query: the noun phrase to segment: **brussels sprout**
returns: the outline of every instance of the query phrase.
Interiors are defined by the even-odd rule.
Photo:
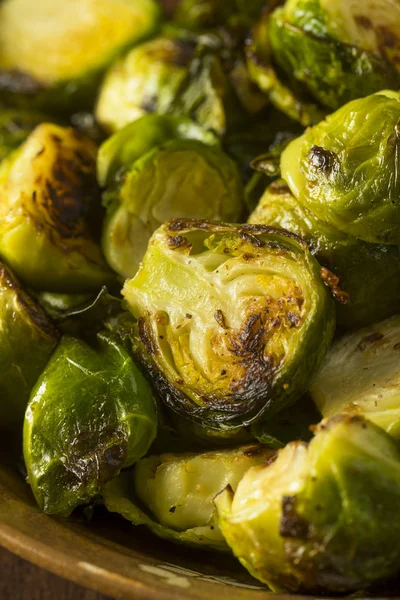
[[[267,465],[251,468],[242,479],[234,495],[229,488],[216,498],[220,528],[229,545],[241,562],[252,574],[275,590],[285,590],[315,593],[324,592],[350,592],[394,575],[398,572],[400,557],[400,543],[398,511],[400,499],[400,453],[394,441],[380,428],[358,416],[340,415],[320,424],[309,446],[300,442],[291,443],[279,453],[275,461]]]
[[[377,245],[364,242],[335,228],[316,217],[294,198],[285,182],[281,180],[271,185],[262,197],[258,206],[249,219],[249,223],[269,225],[275,227],[282,227],[300,236],[308,245],[320,263],[338,276],[341,292],[338,296],[337,313],[337,323],[347,328],[360,327],[391,316],[400,310],[400,253],[398,247]]]
[[[126,282],[123,293],[133,314],[138,320],[138,342],[135,351],[165,403],[175,412],[209,429],[210,435],[217,436],[278,412],[295,401],[306,391],[311,377],[318,368],[325,355],[333,334],[335,320],[332,301],[320,277],[320,267],[301,240],[292,234],[261,226],[216,224],[205,221],[177,219],[162,226],[152,238],[140,269],[135,278]]]
[[[327,0],[287,0],[284,6],[262,16],[248,50],[249,64],[253,77],[263,90],[270,93],[271,100],[280,108],[307,125],[317,122],[315,111],[320,107],[333,110],[354,99],[366,96],[385,88],[398,89],[400,82],[399,64],[400,46],[400,10],[398,4],[392,0],[365,1],[361,0],[340,0],[334,3]]]
[[[53,0],[40,0],[34,4],[29,0],[6,0],[0,3],[0,93],[3,100],[15,105],[44,108],[57,112],[67,112],[92,106],[97,86],[105,69],[122,51],[152,33],[157,27],[160,15],[160,9],[156,0],[71,0],[67,3],[58,3],[56,9]]]
[[[128,125],[110,137],[100,146],[97,162],[97,175],[100,186],[104,187],[113,183],[115,177],[121,169],[127,170],[131,168],[134,162],[155,147],[171,140],[186,140],[191,139],[200,141],[211,146],[219,146],[218,138],[213,133],[206,131],[191,120],[182,117],[154,115],[147,115]]]
[[[215,220],[239,221],[244,211],[243,191],[239,173],[233,161],[217,148],[213,148],[195,140],[173,140],[152,149],[133,164],[131,168],[120,181],[106,193],[107,216],[103,227],[103,250],[109,264],[115,271],[125,278],[132,277],[136,274],[152,233],[164,222],[173,218],[207,218]]]
[[[115,131],[134,121],[148,113],[164,114],[170,112],[181,85],[188,75],[188,67],[195,54],[196,43],[192,40],[178,35],[169,35],[165,34],[147,42],[131,50],[128,54],[113,65],[106,76],[101,88],[96,109],[96,115],[99,122],[110,131]]]
[[[325,417],[329,417],[339,412],[363,413],[367,418],[381,427],[394,437],[400,439],[400,374],[398,366],[398,355],[400,348],[400,317],[396,316],[390,319],[348,335],[337,341],[329,352],[326,364],[311,386],[311,393],[316,403]]]
[[[39,113],[19,110],[1,110],[0,115],[0,162],[2,160],[21,145],[35,128],[47,119]]]
[[[400,244],[400,182],[397,174],[400,164],[398,123],[400,118],[400,94],[383,92],[349,103],[312,128],[308,129],[303,136],[291,142],[282,155],[282,176],[287,182],[296,198],[315,215],[338,229],[365,241],[380,244]]]
[[[107,266],[92,232],[94,225],[99,218],[99,193],[97,188],[95,167],[96,147],[91,141],[73,129],[45,123],[36,128],[24,143],[0,165],[0,254],[21,279],[35,288],[64,292],[81,292],[99,289],[103,284],[112,283],[115,278]]]
[[[47,513],[68,516],[77,505],[90,502],[99,492],[103,485],[118,474],[121,468],[130,466],[147,452],[155,436],[156,430],[156,414],[150,386],[138,370],[124,349],[106,334],[98,334],[98,347],[92,348],[82,341],[69,336],[64,337],[32,392],[24,422],[24,456],[29,482],[39,506]]]
[[[273,456],[274,452],[254,444],[237,449],[204,453],[166,454],[141,459],[135,466],[134,473],[124,472],[106,486],[102,494],[105,505],[109,511],[119,513],[135,525],[145,525],[155,534],[168,540],[194,546],[208,547],[217,550],[228,551],[227,546],[216,522],[216,513],[213,501],[214,497],[228,485],[236,489],[240,481],[250,467],[263,464]]]
[[[25,409],[32,388],[48,361],[58,341],[58,333],[43,311],[23,290],[13,275],[4,265],[0,264],[0,303],[1,319],[0,354],[0,430],[19,430],[22,426]]]
[[[178,6],[173,15],[174,20],[180,25],[187,28],[197,30],[207,29],[221,25],[226,26],[230,21],[233,26],[237,20],[243,20],[243,26],[247,25],[250,26],[253,20],[257,18],[262,10],[268,2],[265,0],[252,0],[250,3],[243,0],[183,0]]]

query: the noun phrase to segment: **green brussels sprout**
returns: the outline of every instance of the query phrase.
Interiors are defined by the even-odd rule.
[[[137,344],[134,350],[166,405],[176,413],[207,428],[210,435],[217,437],[278,412],[297,400],[307,389],[311,378],[323,359],[332,339],[335,320],[332,300],[320,276],[320,268],[305,244],[295,235],[263,226],[216,224],[205,221],[178,219],[164,225],[153,235],[139,271],[135,278],[126,282],[123,294],[138,324]]]
[[[13,275],[4,265],[0,264],[0,300],[1,322],[0,347],[0,430],[16,431],[20,429],[22,425],[26,406],[32,388],[48,361],[58,342],[59,335],[50,320],[42,310],[24,291]]]
[[[399,167],[399,144],[400,94],[383,92],[347,104],[317,125],[307,130],[303,136],[291,142],[282,155],[281,168],[282,176],[287,182],[292,192],[299,201],[317,217],[344,232],[371,243],[399,245],[400,241],[400,183],[397,174]]]
[[[225,26],[230,23],[234,25],[236,20],[243,20],[243,26],[250,26],[253,20],[255,20],[267,3],[266,0],[253,0],[249,3],[244,0],[184,0],[178,4],[172,18],[181,26],[196,30],[209,29],[218,26]]]
[[[90,502],[107,482],[117,475],[122,467],[128,467],[146,453],[156,435],[156,413],[150,386],[122,347],[106,334],[102,333],[97,336],[97,345],[94,349],[82,341],[65,335],[33,390],[26,412],[24,427],[24,456],[29,482],[40,508],[46,513],[68,516],[76,506]]]
[[[337,324],[347,328],[357,328],[391,316],[400,310],[400,253],[398,247],[372,244],[360,240],[339,230],[316,217],[293,196],[285,182],[280,180],[270,186],[262,197],[257,207],[249,219],[249,223],[267,225],[284,228],[298,235],[309,245],[312,253],[322,265],[334,273],[339,279],[339,286],[336,295],[338,301],[337,308]]]
[[[399,61],[400,55],[400,10],[398,4],[392,0],[365,1],[361,0],[341,0],[333,2],[326,0],[287,0],[285,4],[269,14],[264,14],[256,32],[249,53],[250,63],[255,79],[265,91],[270,91],[272,100],[281,108],[298,113],[298,118],[306,125],[315,122],[309,105],[334,110],[354,99],[366,96],[385,88],[398,89],[400,85]],[[303,115],[303,102],[306,106]]]
[[[153,232],[164,222],[173,218],[204,218],[237,222],[241,220],[244,209],[243,191],[239,173],[234,162],[219,149],[211,147],[197,140],[172,140],[155,147],[133,163],[130,169],[123,177],[117,178],[117,183],[106,192],[104,199],[107,210],[103,231],[102,247],[109,265],[124,278],[132,277],[136,274]]]
[[[96,180],[96,147],[93,142],[73,129],[61,127],[48,123],[38,126],[21,146],[0,164],[0,255],[23,281],[35,288],[61,292],[81,292],[97,290],[104,284],[112,283],[114,278],[101,253],[100,247],[91,233],[99,216],[100,200]]]
[[[341,593],[354,591],[397,574],[400,560],[400,543],[398,511],[400,499],[400,452],[394,441],[382,429],[358,416],[339,415],[319,425],[315,436],[308,446],[301,442],[291,443],[278,453],[276,460],[266,465],[251,468],[241,480],[235,494],[228,488],[215,499],[219,515],[219,523],[222,533],[240,562],[256,577],[267,584],[274,591],[285,590],[315,593]]]
[[[395,438],[400,439],[400,382],[398,364],[398,355],[400,348],[400,316],[395,317],[347,335],[337,341],[329,352],[326,363],[311,385],[310,391],[314,400],[325,417],[329,417],[340,412],[360,413],[384,429]]]
[[[100,147],[97,160],[97,174],[99,185],[104,187],[113,183],[115,177],[121,169],[127,170],[131,168],[134,162],[155,147],[171,140],[197,140],[211,146],[219,146],[218,138],[211,132],[205,130],[189,119],[181,117],[149,114],[126,126],[106,140]]]
[[[35,128],[47,119],[39,113],[27,111],[6,109],[0,111],[0,162],[21,145]]]
[[[153,33],[158,24],[161,12],[157,2],[152,0],[71,0],[67,3],[58,3],[56,9],[53,0],[40,0],[34,4],[29,0],[6,0],[0,3],[0,93],[3,101],[15,106],[31,107],[69,113],[75,109],[90,108],[94,100],[97,87],[106,68],[123,50]]]
[[[207,547],[221,551],[229,550],[216,521],[216,514],[213,498],[229,484],[235,490],[240,481],[250,467],[263,464],[273,456],[274,452],[255,444],[237,449],[208,452],[201,454],[190,453],[176,454],[166,454],[144,458],[136,463],[133,473],[128,471],[120,474],[117,478],[106,485],[102,494],[105,505],[110,512],[117,512],[136,525],[145,525],[156,535],[174,542],[195,546]]]
[[[187,77],[189,65],[195,54],[196,44],[193,40],[177,35],[164,34],[133,49],[111,67],[105,78],[101,88],[96,107],[96,116],[99,122],[109,131],[115,131],[149,113],[164,114],[170,112],[182,83]]]

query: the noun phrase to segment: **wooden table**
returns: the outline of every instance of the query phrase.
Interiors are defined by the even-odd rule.
[[[111,600],[111,599],[90,590],[85,589],[45,571],[31,564],[0,548],[0,600]]]

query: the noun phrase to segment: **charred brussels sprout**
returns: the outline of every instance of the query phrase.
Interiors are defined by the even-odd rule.
[[[339,279],[336,295],[338,302],[336,307],[338,324],[348,328],[360,327],[391,316],[400,310],[400,253],[398,247],[372,244],[360,240],[339,230],[316,217],[293,196],[285,182],[281,180],[271,185],[261,199],[258,206],[249,219],[249,223],[267,225],[284,228],[300,236],[309,246],[311,251],[322,265],[334,273]]]
[[[104,200],[108,210],[103,230],[103,250],[109,264],[115,271],[125,278],[135,276],[152,234],[162,223],[173,218],[208,218],[213,220],[240,221],[244,210],[243,191],[239,173],[233,161],[218,148],[213,148],[199,141],[193,140],[172,140],[155,147],[134,162],[124,176],[117,178],[117,183],[106,192]]]
[[[48,361],[58,342],[58,334],[50,320],[42,310],[23,290],[13,275],[4,265],[0,264],[0,309],[1,313],[0,356],[0,430],[19,430],[22,425],[26,406],[31,390]]]
[[[118,474],[122,467],[128,467],[145,454],[154,439],[156,431],[156,414],[150,387],[125,351],[106,334],[98,334],[98,347],[93,348],[81,341],[69,336],[64,337],[34,389],[26,412],[24,428],[24,455],[29,481],[38,504],[47,513],[68,516],[77,505],[90,502],[98,493],[103,485]]]
[[[14,150],[18,148],[38,125],[47,120],[42,114],[27,111],[9,110],[0,110],[0,162]]]
[[[73,129],[45,123],[37,127],[23,144],[2,163],[0,170],[0,254],[22,280],[33,287],[50,291],[87,291],[100,289],[101,285],[113,282],[113,275],[107,266],[92,231],[99,218],[100,202],[96,179],[96,147],[92,142]]]
[[[40,0],[34,4],[29,0],[6,0],[0,4],[0,93],[3,100],[8,101],[13,105],[34,106],[60,112],[71,112],[76,108],[91,107],[103,72],[120,52],[153,32],[158,24],[160,10],[155,0],[71,0],[67,3],[58,3],[56,9],[53,0]]]
[[[329,417],[339,412],[361,413],[396,438],[400,439],[400,380],[399,367],[400,335],[400,317],[393,318],[348,335],[337,341],[329,352],[326,364],[311,386],[312,396],[325,417]]]
[[[273,456],[274,452],[254,444],[239,449],[209,452],[201,454],[188,453],[182,454],[165,454],[142,459],[135,465],[134,472],[123,473],[105,487],[103,494],[105,504],[109,511],[119,513],[135,525],[145,525],[155,534],[168,540],[193,546],[200,546],[225,551],[229,549],[217,525],[215,508],[213,502],[214,497],[228,485],[236,489],[240,481],[250,467],[263,464]]]
[[[315,215],[340,230],[368,242],[398,245],[400,241],[400,181],[397,175],[400,164],[399,144],[400,94],[393,92],[384,92],[349,103],[306,132],[303,136],[291,142],[282,155],[282,177],[287,181],[295,197]]]
[[[395,443],[383,430],[359,417],[339,415],[320,425],[310,444],[292,443],[280,451],[275,462],[250,469],[241,481],[235,494],[228,489],[216,498],[222,533],[238,558],[252,574],[275,590],[286,590],[316,593],[323,592],[350,592],[394,575],[398,572],[400,552],[398,509],[400,498],[400,453]]]
[[[296,110],[296,102],[285,104],[285,95],[279,98],[279,87],[287,89],[287,94],[297,100],[315,102],[317,106],[335,110],[347,102],[373,93],[385,88],[398,89],[400,82],[399,64],[400,48],[400,9],[398,3],[392,0],[365,1],[361,0],[341,0],[337,2],[326,0],[288,0],[283,6],[264,16],[261,24],[263,39],[256,40],[264,71],[270,76],[265,76],[266,82],[259,77],[260,86],[270,83],[271,97],[284,109],[290,107]],[[256,59],[252,65],[256,73],[258,67]]]
[[[103,83],[97,103],[96,116],[100,123],[109,130],[115,131],[148,113],[164,114],[170,112],[180,87],[188,73],[188,67],[194,56],[196,44],[192,41],[175,35],[162,35],[133,49],[110,69]]]
[[[332,301],[320,277],[320,267],[301,240],[293,235],[264,226],[218,224],[202,221],[180,219],[169,222],[154,233],[137,276],[125,284],[123,293],[133,314],[138,320],[139,343],[136,352],[167,406],[180,415],[209,428],[210,434],[223,436],[224,432],[247,425],[262,417],[266,418],[296,401],[306,390],[311,378],[323,359],[331,340],[335,321]]]

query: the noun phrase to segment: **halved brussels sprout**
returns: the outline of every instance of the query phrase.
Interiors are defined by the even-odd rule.
[[[96,147],[92,141],[71,128],[65,128],[47,123],[38,126],[20,147],[2,162],[0,170],[0,254],[20,278],[32,287],[52,291],[75,291],[80,292],[100,289],[103,284],[112,283],[114,276],[102,256],[100,248],[92,233],[100,217],[100,200],[96,180]]]
[[[367,243],[341,231],[316,217],[293,196],[285,182],[281,180],[269,186],[255,210],[249,218],[249,223],[267,225],[284,228],[300,236],[308,245],[320,264],[332,271],[339,279],[340,290],[344,293],[338,295],[337,314],[337,323],[347,328],[360,327],[391,316],[400,310],[400,252],[397,246],[385,246]]]
[[[38,305],[24,292],[19,283],[8,269],[0,263],[0,408],[0,430],[19,430],[22,426],[24,414],[31,390],[48,361],[57,344],[59,335],[50,320]]]
[[[7,110],[2,109],[0,112],[0,162],[14,150],[18,148],[38,125],[47,120],[42,114],[28,111],[16,110]]]
[[[204,221],[177,219],[162,226],[152,238],[140,269],[135,278],[126,282],[123,293],[133,314],[138,320],[138,344],[135,351],[159,392],[164,403],[177,413],[209,429],[210,435],[217,436],[278,412],[298,399],[307,389],[310,379],[321,363],[331,342],[335,320],[332,300],[320,277],[320,267],[301,240],[292,234],[262,226],[217,224]]]
[[[211,146],[219,146],[218,138],[211,132],[205,130],[189,119],[181,117],[149,114],[128,125],[110,137],[100,147],[97,160],[97,175],[100,186],[104,187],[113,183],[115,177],[122,169],[127,170],[131,168],[135,161],[155,147],[171,140],[197,140]]]
[[[399,130],[400,114],[400,93],[383,92],[371,96],[351,102],[329,116],[322,122],[306,131],[303,136],[291,142],[282,155],[281,168],[282,174],[297,199],[315,215],[338,229],[365,241],[380,244],[400,244],[400,179],[396,176],[400,166],[400,134]]]
[[[263,16],[254,37],[249,56],[253,75],[263,89],[271,92],[271,100],[284,110],[298,114],[297,118],[307,125],[315,121],[307,103],[312,102],[319,106],[335,110],[347,102],[373,93],[385,88],[398,89],[400,84],[399,62],[400,50],[400,8],[395,0],[340,0],[334,3],[327,0],[287,0],[285,4],[269,14]],[[303,101],[306,105],[305,115],[301,113]]]
[[[269,585],[273,591],[285,590],[315,593],[350,592],[397,574],[400,560],[400,523],[398,516],[400,497],[400,455],[397,445],[384,431],[361,417],[340,415],[320,424],[309,446],[303,443],[292,443],[279,452],[277,459],[270,464],[251,468],[242,479],[235,494],[228,488],[216,498],[221,530],[228,543],[243,565],[256,577]]]
[[[0,91],[2,99],[14,105],[33,106],[61,112],[72,112],[75,108],[92,107],[97,86],[105,69],[121,51],[149,35],[157,28],[161,10],[155,0],[73,0],[55,5],[53,0],[39,0],[33,4],[30,0],[4,0],[0,5]]]
[[[239,173],[234,162],[218,148],[214,148],[195,140],[173,140],[155,147],[133,163],[130,169],[105,195],[104,200],[107,207],[107,214],[103,229],[103,250],[109,264],[115,271],[125,278],[132,277],[136,274],[153,232],[164,222],[173,218],[208,218],[213,220],[240,221],[244,210],[243,191]]]
[[[313,398],[324,416],[329,417],[339,412],[363,413],[367,418],[386,430],[392,436],[400,439],[400,377],[399,362],[400,340],[400,316],[390,319],[348,335],[337,341],[329,352],[327,360],[320,374],[315,378],[310,389]]]
[[[119,513],[135,525],[145,525],[155,534],[168,540],[193,546],[207,547],[223,551],[229,550],[216,521],[216,511],[213,503],[214,497],[228,485],[236,489],[240,481],[250,467],[264,464],[274,456],[274,451],[266,449],[259,445],[254,444],[237,449],[203,453],[165,454],[142,459],[134,466],[134,472],[124,472],[106,486],[102,494],[105,505],[109,511]]]
[[[183,36],[168,34],[164,34],[135,48],[111,67],[103,82],[96,107],[96,116],[99,122],[110,131],[118,130],[148,113],[164,114],[170,112],[181,85],[188,75],[188,67],[195,54],[196,45],[194,41]]]
[[[103,486],[120,472],[121,468],[130,466],[147,452],[156,434],[156,413],[150,385],[141,374],[125,350],[106,334],[99,334],[97,338],[98,345],[94,349],[82,341],[68,336],[64,337],[32,392],[25,417],[24,430],[24,456],[29,482],[39,506],[46,513],[68,516],[77,505],[90,502],[99,492]]]

